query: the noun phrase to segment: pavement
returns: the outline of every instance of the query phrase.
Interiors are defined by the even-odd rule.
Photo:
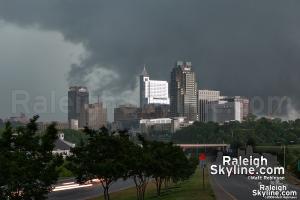
[[[69,179],[69,180],[62,181],[57,184],[52,192],[48,195],[48,199],[51,200],[83,200],[95,198],[103,195],[103,190],[101,184],[97,183],[93,184],[86,184],[80,185],[76,183],[73,179]],[[113,183],[110,189],[110,192],[115,192],[123,190],[132,187],[134,187],[134,182],[131,180],[118,180],[117,182]]]

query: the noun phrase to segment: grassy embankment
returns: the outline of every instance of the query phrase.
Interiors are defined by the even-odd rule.
[[[163,189],[160,197],[157,197],[156,194],[155,183],[150,183],[147,188],[146,196],[145,200],[213,200],[215,199],[213,191],[210,186],[207,171],[205,177],[205,189],[202,188],[202,176],[199,169],[189,180],[180,183],[171,185],[168,189]],[[136,192],[135,188],[132,188],[111,194],[111,200],[132,200],[136,199]],[[92,200],[104,200],[103,196]]]
[[[300,145],[298,144],[296,145],[287,145],[286,148],[286,166],[289,172],[291,172],[297,176],[299,179],[300,177],[300,173],[297,169],[297,164],[299,159],[300,161]],[[283,166],[283,154],[284,150],[282,146],[258,146],[255,148],[255,152],[262,153],[271,153],[278,156],[278,160]]]

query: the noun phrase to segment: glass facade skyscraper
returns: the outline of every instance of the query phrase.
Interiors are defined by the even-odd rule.
[[[173,69],[171,73],[170,92],[170,99],[171,103],[170,108],[172,118],[173,117],[186,117],[190,121],[194,121],[199,120],[198,111],[197,113],[198,107],[198,93],[196,77],[195,72],[193,71],[191,62],[177,61],[176,65]]]
[[[86,110],[87,105],[88,107],[89,101],[89,93],[87,88],[85,87],[77,86],[73,86],[69,88],[68,95],[68,119],[70,127],[72,126],[70,124],[72,120],[78,120],[78,128],[82,128],[88,125],[88,114]]]

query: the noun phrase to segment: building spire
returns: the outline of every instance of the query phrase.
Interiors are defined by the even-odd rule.
[[[147,70],[146,69],[146,65],[144,63],[144,66],[143,71],[141,75],[144,76],[149,76]]]

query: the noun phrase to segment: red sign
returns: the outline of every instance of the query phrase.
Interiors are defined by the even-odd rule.
[[[199,160],[202,161],[206,160],[206,156],[205,153],[201,153],[199,156]]]

